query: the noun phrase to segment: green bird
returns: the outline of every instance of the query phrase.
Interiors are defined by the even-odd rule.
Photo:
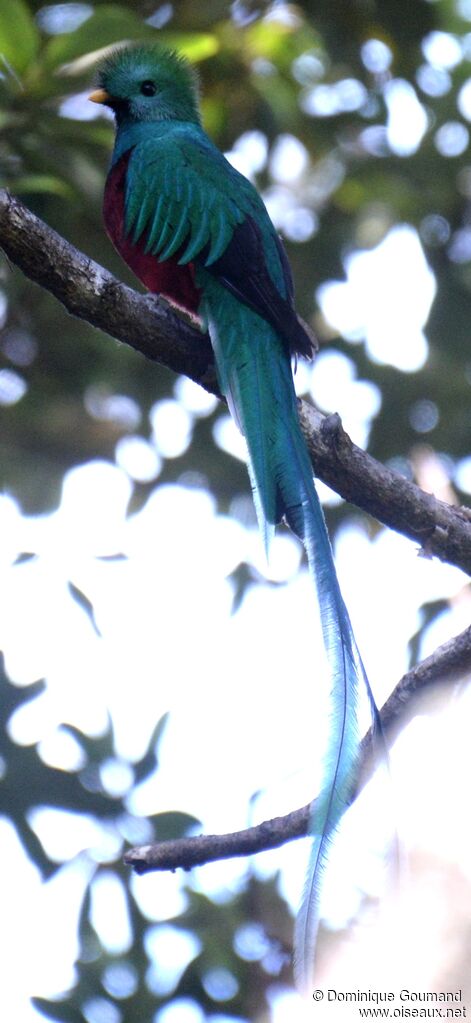
[[[299,425],[292,371],[292,358],[313,355],[313,338],[295,312],[292,276],[283,245],[254,186],[227,161],[203,130],[199,109],[197,79],[189,63],[176,54],[147,44],[118,49],[103,63],[92,100],[110,107],[116,119],[116,139],[104,196],[104,221],[114,246],[144,285],[204,321],[211,337],[220,388],[247,443],[249,471],[259,525],[267,551],[275,526],[283,517],[303,543],[318,599],[323,637],[330,673],[330,732],[320,793],[313,804],[310,829],[313,839],[308,877],[295,929],[295,976],[300,987],[308,991],[312,980],[322,874],[335,831],[352,796],[357,781],[359,752],[358,699],[362,686],[376,711],[338,582],[322,509],[315,489],[309,456]]]

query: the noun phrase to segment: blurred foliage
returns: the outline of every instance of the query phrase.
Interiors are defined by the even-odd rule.
[[[299,311],[315,323],[326,350],[333,344],[353,359],[358,376],[376,383],[383,402],[372,428],[369,450],[382,461],[397,460],[410,473],[411,455],[425,434],[410,416],[412,405],[424,399],[438,409],[435,425],[426,434],[426,443],[445,455],[449,466],[469,451],[471,272],[471,167],[467,145],[454,155],[437,148],[437,131],[445,125],[468,127],[459,96],[470,75],[471,3],[461,0],[367,0],[273,3],[262,0],[218,0],[198,5],[191,0],[44,4],[25,0],[9,0],[0,7],[0,181],[80,249],[138,288],[105,237],[100,214],[103,183],[112,140],[112,126],[83,99],[92,79],[98,50],[123,39],[158,39],[184,51],[197,63],[201,76],[205,125],[220,147],[227,150],[248,130],[262,132],[271,153],[281,136],[294,135],[308,151],[309,165],[300,183],[283,185],[289,205],[313,210],[316,228],[299,244],[288,234],[286,242],[296,281]],[[2,485],[29,512],[48,510],[59,502],[62,475],[72,466],[97,457],[114,460],[117,442],[128,436],[152,437],[149,415],[159,402],[178,395],[172,375],[66,315],[62,308],[4,261],[0,266],[0,458]],[[315,291],[322,282],[344,277],[344,260],[354,250],[375,246],[395,223],[414,224],[437,279],[437,294],[427,329],[431,354],[420,373],[408,373],[369,360],[363,346],[334,337],[315,308]],[[236,993],[223,1003],[226,1014],[249,1019],[264,1018],[266,990],[274,977],[286,978],[290,917],[273,881],[264,885],[248,876],[243,893],[223,907],[188,889],[186,909],[174,923],[200,937],[201,949],[168,997],[193,997],[210,1017],[219,1007],[204,979],[210,969],[224,969],[237,980]],[[55,869],[29,822],[31,810],[40,804],[66,808],[108,821],[117,837],[112,869],[122,879],[125,875],[119,861],[123,838],[133,841],[125,797],[111,797],[99,781],[101,765],[114,754],[112,729],[99,741],[75,734],[86,765],[81,772],[58,771],[43,762],[34,747],[21,748],[8,738],[7,725],[22,701],[40,695],[40,684],[23,693],[3,678],[2,685],[4,812],[10,815],[31,857],[46,875]],[[180,456],[163,459],[160,481],[190,479],[191,473],[210,486],[223,509],[232,508],[247,490],[245,467],[216,446],[212,429],[222,410],[216,408],[210,415],[193,417],[191,442]],[[37,1003],[49,1019],[83,1020],[83,1005],[92,997],[113,1000],[113,985],[104,981],[111,961],[92,928],[87,897],[80,922],[81,949],[76,985],[64,1001]],[[427,124],[420,146],[400,156],[386,144],[387,87],[395,78],[409,82],[426,114]],[[125,1020],[149,1020],[166,998],[152,992],[143,940],[149,925],[128,893],[135,944],[126,963],[137,978],[128,995],[116,994]],[[434,31],[446,33],[460,55],[440,69],[427,61],[424,43]],[[234,952],[234,936],[244,924],[257,925],[267,947],[251,960]],[[134,785],[156,768],[157,733],[144,762],[134,766]],[[258,186],[268,194],[275,184],[269,160],[259,173]],[[185,833],[191,822],[176,813],[164,826],[176,835]],[[155,482],[135,482],[134,502],[144,502]],[[331,112],[308,113],[319,88]],[[374,52],[390,55],[375,64]],[[87,596],[75,594],[87,611]],[[373,40],[384,49],[365,49]]]
[[[115,761],[112,728],[98,738],[91,738],[72,726],[62,726],[74,739],[80,754],[80,767],[71,772],[49,766],[36,746],[19,746],[9,736],[9,727],[18,711],[41,697],[44,688],[41,682],[22,689],[13,686],[6,676],[0,659],[1,710],[0,719],[0,760],[2,780],[1,813],[13,823],[29,855],[46,878],[57,870],[61,863],[47,854],[35,831],[34,810],[48,805],[64,815],[63,827],[67,829],[67,812],[102,821],[103,837],[88,854],[90,878],[79,922],[80,953],[77,964],[77,983],[72,993],[53,1001],[42,998],[33,999],[46,1018],[63,1021],[81,1021],[93,999],[122,1006],[126,1020],[148,1020],[168,999],[159,992],[166,983],[150,953],[145,951],[149,936],[158,936],[159,924],[148,919],[126,885],[130,871],[121,862],[125,845],[174,839],[194,832],[199,822],[185,813],[157,813],[150,822],[134,816],[128,807],[129,793],[118,796],[106,780]],[[251,1005],[256,1017],[264,1010],[264,994],[271,974],[286,980],[289,975],[290,916],[276,889],[276,879],[264,884],[255,880],[248,869],[242,892],[222,907],[189,888],[185,889],[185,909],[171,922],[175,929],[196,934],[201,949],[182,973],[178,986],[178,997],[193,998],[209,1013],[216,1010],[220,999],[212,991],[211,977],[233,978],[229,1009],[240,1019]],[[128,955],[111,953],[102,947],[91,917],[91,891],[104,872],[120,882],[134,939]],[[165,717],[156,727],[145,756],[132,766],[132,789],[144,782],[158,767],[158,747],[165,725]],[[260,953],[249,958],[245,953],[244,931],[248,928],[257,934]]]

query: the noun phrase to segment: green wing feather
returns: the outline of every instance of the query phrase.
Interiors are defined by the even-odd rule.
[[[248,217],[254,218],[261,230],[267,267],[281,295],[286,293],[285,276],[279,253],[275,232],[262,201],[248,180],[233,168],[223,156],[196,127],[179,126],[168,129],[165,133],[157,131],[149,138],[135,146],[131,153],[126,173],[125,232],[135,243],[145,234],[144,250],[164,261],[178,254],[178,264],[185,265],[195,260],[204,252],[204,265],[209,267],[223,255],[232,238],[234,229]]]

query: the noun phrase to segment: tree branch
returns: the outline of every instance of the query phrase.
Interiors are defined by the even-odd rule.
[[[124,861],[138,873],[160,870],[188,869],[217,860],[249,855],[275,848],[309,833],[309,824],[313,807],[309,804],[282,817],[278,817],[242,831],[219,835],[204,835],[156,843],[132,849],[125,854]],[[419,712],[422,696],[438,683],[453,684],[471,673],[471,626],[462,633],[445,643],[419,665],[404,675],[382,708],[380,716],[384,735],[390,746],[404,721],[404,713],[407,708],[410,717]],[[376,741],[371,729],[362,740],[360,758],[360,781],[357,794],[374,771],[376,761],[375,752]]]
[[[177,373],[185,374],[211,392],[218,393],[211,346],[207,336],[155,296],[139,294],[118,281],[114,276],[73,247],[5,190],[0,190],[0,246],[8,257],[31,279],[49,291],[72,313]],[[449,505],[424,492],[397,473],[385,467],[352,443],[343,430],[338,416],[325,417],[305,402],[300,402],[300,417],[316,474],[344,497],[388,526],[417,542],[427,555],[434,555],[471,573],[471,523],[469,510]]]
[[[345,499],[361,508],[390,528],[418,543],[424,555],[437,557],[471,574],[471,509],[446,503],[427,493],[398,473],[386,467],[353,443],[345,432],[337,414],[326,417],[308,403],[300,402],[300,422],[307,441],[316,475],[330,486]]]

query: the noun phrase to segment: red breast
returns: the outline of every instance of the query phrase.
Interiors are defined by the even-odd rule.
[[[124,207],[126,171],[131,151],[127,151],[110,170],[105,187],[103,213],[106,230],[114,246],[138,278],[151,292],[162,295],[174,304],[193,315],[197,315],[200,302],[200,292],[195,283],[195,272],[193,263],[183,266],[178,266],[178,253],[170,259],[160,262],[155,255],[144,252],[146,233],[135,243],[124,236]]]

